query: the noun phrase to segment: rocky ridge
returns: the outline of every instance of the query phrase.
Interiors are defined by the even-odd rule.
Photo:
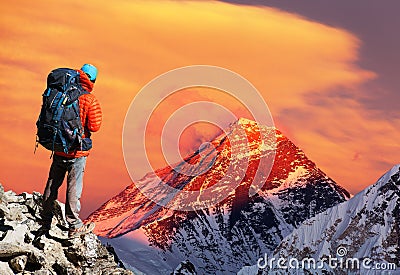
[[[53,219],[51,230],[46,234],[41,233],[40,219],[39,215],[41,207],[42,196],[39,192],[17,194],[12,191],[5,192],[3,187],[0,183],[0,273],[5,275],[10,274],[33,274],[37,275],[60,274],[76,275],[81,274],[125,274],[134,274],[123,268],[111,246],[107,247],[102,245],[95,234],[91,233],[74,239],[68,239],[68,235],[65,227],[66,223],[63,214],[63,204],[57,202],[54,206],[56,215]]]

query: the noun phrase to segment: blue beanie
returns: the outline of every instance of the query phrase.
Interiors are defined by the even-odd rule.
[[[90,64],[84,64],[81,69],[84,72],[88,75],[90,80],[93,82],[95,81],[97,77],[98,71],[96,67]]]

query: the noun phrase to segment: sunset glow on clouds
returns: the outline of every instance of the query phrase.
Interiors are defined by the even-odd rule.
[[[360,40],[345,30],[337,29],[274,9],[232,5],[214,1],[54,1],[26,2],[18,1],[3,3],[0,21],[0,103],[0,127],[1,167],[0,181],[6,188],[19,192],[36,190],[43,191],[50,163],[49,152],[41,148],[33,155],[36,125],[47,74],[56,67],[78,67],[87,62],[95,64],[99,69],[99,76],[94,91],[102,105],[104,116],[103,129],[93,135],[94,147],[87,165],[82,206],[84,215],[88,214],[130,183],[123,160],[121,143],[124,118],[132,99],[145,84],[160,74],[179,67],[200,64],[214,65],[232,70],[249,80],[263,96],[269,107],[277,126],[325,172],[352,193],[356,193],[373,182],[397,160],[395,152],[399,152],[400,131],[394,127],[399,120],[386,121],[358,103],[369,80],[380,76],[357,65]],[[169,100],[168,107],[158,113],[159,121],[165,120],[170,112],[193,99],[205,99],[220,102],[242,114],[236,103],[225,100],[223,94],[195,91],[181,100]],[[187,152],[192,144],[194,149],[204,140],[214,135],[215,128],[209,128],[205,134],[198,129],[188,129],[182,139],[182,150]],[[137,168],[144,175],[147,171],[142,171],[139,162]],[[155,138],[160,132],[154,131]]]

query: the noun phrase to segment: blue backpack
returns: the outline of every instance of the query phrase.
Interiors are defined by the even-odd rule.
[[[59,68],[52,71],[47,78],[47,87],[42,96],[43,101],[39,117],[36,123],[37,127],[37,134],[35,152],[39,143],[45,148],[52,151],[51,158],[54,152],[62,152],[67,153],[76,150],[83,150],[82,145],[82,136],[84,132],[80,117],[79,98],[82,95],[88,93],[79,83],[79,74],[76,70],[65,68]],[[83,148],[87,150],[89,148]]]

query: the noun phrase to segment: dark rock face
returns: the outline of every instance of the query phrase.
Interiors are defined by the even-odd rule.
[[[174,271],[171,275],[197,275],[195,267],[191,262],[187,260],[180,263],[179,265]]]
[[[22,272],[28,274],[134,274],[118,266],[118,260],[104,247],[93,233],[84,235],[79,238],[68,239],[68,233],[65,229],[66,223],[64,219],[62,210],[63,206],[59,203],[55,203],[55,216],[51,228],[49,232],[41,232],[40,228],[39,219],[40,208],[42,197],[40,193],[34,192],[33,194],[23,193],[18,195],[11,191],[4,192],[2,185],[0,185],[0,274],[14,274]]]

